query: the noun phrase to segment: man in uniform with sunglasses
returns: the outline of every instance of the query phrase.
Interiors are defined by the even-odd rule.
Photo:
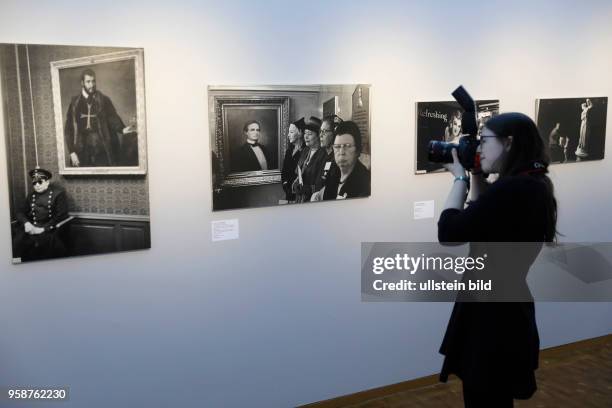
[[[57,185],[49,183],[53,173],[45,169],[37,168],[29,172],[34,191],[29,194],[22,209],[17,215],[18,225],[13,242],[13,249],[14,257],[25,261],[63,256],[65,252],[65,248],[57,233],[58,225],[68,217],[68,208],[65,191]]]

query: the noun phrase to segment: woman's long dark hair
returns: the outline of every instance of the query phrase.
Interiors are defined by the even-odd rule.
[[[526,115],[519,113],[505,113],[496,116],[487,121],[485,126],[495,133],[497,137],[504,139],[512,135],[512,143],[498,176],[502,178],[522,174],[528,174],[538,179],[545,185],[547,193],[546,212],[546,225],[544,242],[552,242],[556,241],[557,232],[556,228],[557,220],[557,203],[554,193],[554,187],[551,180],[546,174],[548,165],[550,161],[547,146],[542,139],[535,123]]]

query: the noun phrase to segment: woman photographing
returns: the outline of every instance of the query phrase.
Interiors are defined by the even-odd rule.
[[[452,151],[454,162],[445,166],[453,175],[454,181],[438,223],[438,239],[444,243],[470,243],[471,253],[487,243],[507,242],[505,256],[490,260],[493,265],[513,264],[508,268],[504,268],[502,276],[504,283],[527,288],[525,281],[530,266],[544,242],[554,242],[556,235],[557,206],[552,183],[547,174],[548,159],[545,145],[532,119],[520,113],[506,113],[491,118],[482,129],[479,148],[480,167],[473,170],[470,179],[458,159],[456,149]],[[534,371],[538,368],[539,340],[533,301],[521,297],[520,301],[504,302],[456,302],[454,306],[440,350],[445,357],[440,379],[445,382],[451,373],[462,379],[465,407],[513,407],[513,399],[529,399],[537,389]],[[511,243],[533,243],[528,254],[517,254],[518,261],[506,255],[517,253]],[[497,180],[489,185],[482,174],[498,174]],[[469,189],[470,204],[464,207]]]

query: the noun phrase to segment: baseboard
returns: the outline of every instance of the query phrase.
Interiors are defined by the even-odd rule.
[[[318,402],[311,403],[299,406],[299,408],[335,408],[362,403],[369,400],[385,397],[401,392],[412,390],[437,384],[439,381],[439,374],[435,374],[428,376],[419,378],[385,386],[379,387]],[[579,341],[549,348],[540,351],[540,360],[557,358],[558,356],[600,345],[605,343],[612,342],[612,334]]]

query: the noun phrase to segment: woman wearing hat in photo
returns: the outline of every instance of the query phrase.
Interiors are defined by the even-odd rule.
[[[314,188],[316,192],[322,189],[325,185],[328,178],[333,175],[338,175],[340,172],[336,164],[335,159],[333,145],[335,137],[335,128],[344,121],[337,115],[330,115],[323,118],[319,136],[321,148],[326,150],[326,157],[322,164],[317,176]]]
[[[281,175],[282,187],[285,192],[287,202],[294,202],[296,198],[295,194],[292,191],[292,185],[297,176],[296,169],[304,147],[304,141],[303,137],[305,126],[304,118],[300,118],[300,119],[290,124],[288,134],[288,146],[285,153]]]
[[[302,153],[296,169],[296,178],[293,183],[292,190],[296,195],[296,202],[300,203],[309,201],[314,191],[319,171],[327,155],[325,149],[320,149],[320,143],[319,136],[321,125],[321,121],[318,117],[311,116],[305,125],[304,140],[306,147]]]
[[[492,256],[488,252],[487,265],[496,265],[487,272],[495,274],[501,268],[504,281],[520,288],[526,288],[528,295],[512,301],[460,302],[455,303],[440,350],[445,357],[440,377],[444,383],[452,372],[462,380],[465,407],[513,407],[513,399],[529,399],[537,389],[534,371],[538,368],[539,341],[534,304],[525,281],[528,271],[544,243],[556,241],[557,206],[552,183],[547,174],[548,159],[544,143],[534,122],[522,113],[505,113],[490,119],[482,130],[479,149],[481,169],[472,170],[471,183],[458,159],[456,149],[452,151],[454,162],[444,166],[454,175],[454,181],[438,223],[438,239],[443,244],[470,242],[470,256],[483,248],[505,256]],[[498,179],[489,185],[482,174],[499,174]],[[466,208],[465,203],[470,183],[472,200]],[[496,246],[493,242],[505,242]]]
[[[334,164],[325,178],[323,187],[312,196],[311,201],[331,200],[351,198],[366,197],[370,196],[371,186],[371,175],[369,170],[358,160],[362,150],[362,139],[360,130],[356,123],[352,121],[345,121],[337,125],[334,130],[334,137],[332,146],[334,157]]]
[[[65,191],[55,184],[49,184],[53,174],[46,169],[37,168],[29,172],[34,191],[29,194],[21,211],[17,214],[18,226],[14,236],[13,244],[14,258],[20,258],[25,261],[58,257],[65,255],[65,248],[63,243],[57,235],[59,224],[68,217],[68,208]]]

